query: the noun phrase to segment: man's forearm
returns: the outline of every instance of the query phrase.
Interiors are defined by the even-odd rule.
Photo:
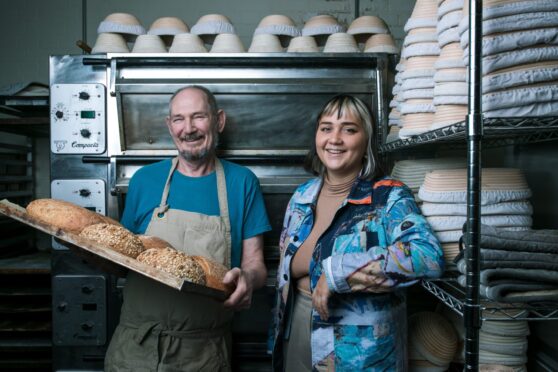
[[[263,254],[263,235],[259,235],[243,241],[243,251],[241,268],[246,278],[252,285],[253,290],[263,287],[265,285],[267,277],[267,270],[265,266]]]

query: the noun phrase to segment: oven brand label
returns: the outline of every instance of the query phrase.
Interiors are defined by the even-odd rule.
[[[96,143],[79,143],[76,141],[75,141],[71,143],[72,148],[83,148],[81,149],[88,148],[97,148],[99,147],[99,143],[95,142]]]

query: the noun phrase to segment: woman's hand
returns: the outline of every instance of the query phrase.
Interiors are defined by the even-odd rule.
[[[313,306],[319,314],[322,320],[327,321],[329,317],[328,302],[332,294],[328,286],[326,278],[324,272],[319,279],[312,295],[312,302]]]

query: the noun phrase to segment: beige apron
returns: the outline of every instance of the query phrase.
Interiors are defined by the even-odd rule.
[[[111,341],[105,361],[105,371],[159,371],[164,372],[187,371],[230,371],[230,322],[232,318],[232,311],[225,309],[221,302],[210,297],[192,293],[183,293],[138,274],[130,271],[124,290],[124,300],[119,324]],[[178,159],[174,158],[165,186],[160,206],[156,208],[145,234],[156,236],[166,240],[176,248],[189,254],[202,255],[213,259],[230,267],[231,249],[231,239],[226,186],[223,167],[217,158],[215,163],[220,216],[211,216],[169,208],[167,202],[172,174],[176,170]],[[173,190],[173,192],[189,192],[186,190]],[[190,197],[205,197],[199,194]]]

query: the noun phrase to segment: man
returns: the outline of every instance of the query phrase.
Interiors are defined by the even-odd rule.
[[[130,182],[122,224],[133,232],[157,236],[169,242],[177,249],[187,253],[209,257],[231,268],[224,277],[224,283],[234,288],[224,303],[202,294],[182,293],[130,271],[124,290],[124,299],[120,321],[107,352],[104,371],[230,371],[230,324],[233,310],[248,308],[251,303],[252,291],[263,286],[267,275],[263,260],[263,233],[271,229],[269,224],[257,178],[246,168],[217,158],[215,152],[219,134],[224,130],[226,118],[224,111],[219,109],[211,92],[201,86],[190,86],[178,90],[171,98],[166,122],[179,154],[175,159],[162,161],[142,168],[136,172]]]

